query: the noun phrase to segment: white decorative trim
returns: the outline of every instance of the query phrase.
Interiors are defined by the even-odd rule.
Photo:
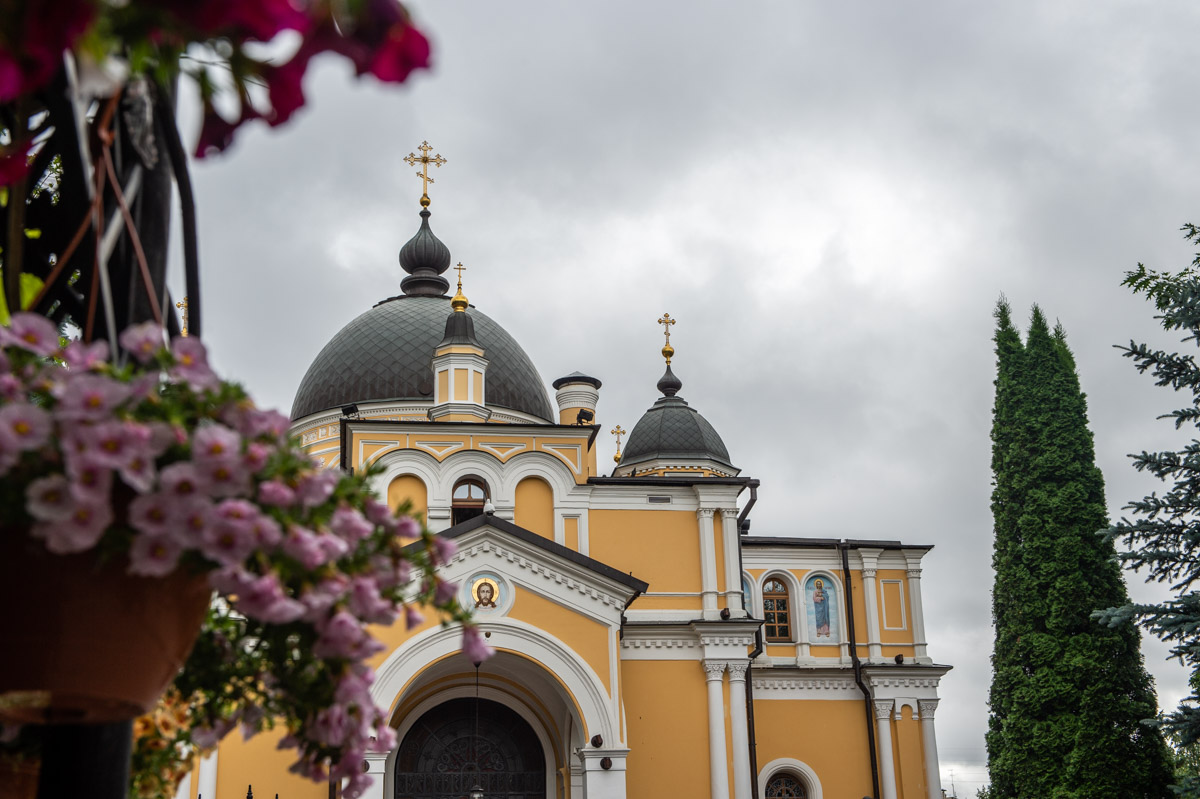
[[[484,442],[480,441],[475,444],[480,449],[489,452],[495,455],[502,461],[510,455],[517,452],[527,449],[527,445],[522,443]]]
[[[573,472],[577,474],[581,472],[582,468],[582,447],[579,445],[552,445],[543,443],[541,449],[559,458],[571,468]]]
[[[767,785],[769,781],[776,773],[785,771],[792,772],[806,783],[807,795],[808,799],[823,799],[822,787],[816,773],[812,768],[802,761],[792,758],[783,757],[770,761],[759,772],[758,786],[759,794],[758,799],[765,799]]]
[[[701,662],[706,675],[706,681],[711,682],[718,681],[722,681],[724,672],[727,665],[725,661],[706,661]]]
[[[437,459],[442,460],[446,455],[465,448],[463,442],[459,441],[445,442],[416,441],[411,443],[411,448],[419,449],[430,453]]]
[[[890,718],[895,704],[894,700],[888,699],[886,700],[876,699],[873,703],[874,716],[878,720],[886,720]]]
[[[939,699],[920,699],[917,701],[919,713],[919,717],[923,719],[934,720],[936,709],[939,703]]]
[[[767,674],[759,674],[757,668],[751,670],[751,679],[756,700],[803,700],[808,699],[831,700],[861,700],[863,696],[850,675],[842,676],[819,675],[807,676],[774,676]]]

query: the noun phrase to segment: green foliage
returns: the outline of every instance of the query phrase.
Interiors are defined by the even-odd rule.
[[[1135,470],[1150,473],[1171,486],[1164,494],[1153,493],[1124,507],[1135,518],[1123,518],[1111,527],[1110,534],[1128,549],[1118,555],[1123,563],[1135,570],[1146,569],[1147,579],[1167,584],[1175,596],[1158,604],[1134,605],[1127,603],[1102,615],[1111,622],[1133,618],[1172,646],[1172,653],[1192,671],[1190,696],[1162,720],[1175,748],[1181,795],[1200,798],[1200,777],[1196,772],[1196,750],[1200,737],[1200,596],[1194,585],[1200,577],[1200,441],[1193,439],[1177,451],[1145,452],[1131,456]],[[1189,267],[1177,273],[1159,272],[1140,266],[1127,274],[1124,284],[1153,301],[1160,314],[1156,317],[1167,331],[1183,330],[1187,333],[1182,342],[1200,346],[1200,254]],[[1200,426],[1200,370],[1193,355],[1159,350],[1131,341],[1128,347],[1119,347],[1140,373],[1150,372],[1157,384],[1185,394],[1186,404],[1159,417],[1173,421],[1176,428]],[[1183,226],[1185,240],[1200,244],[1200,229],[1193,225]]]
[[[1102,476],[1094,461],[1093,441],[1074,361],[1061,326],[1051,330],[1041,310],[1035,307],[1025,342],[1013,325],[1008,304],[1002,300],[996,309],[998,365],[992,436],[994,485],[992,503],[995,529],[993,613],[996,632],[988,734],[990,795],[997,799],[1123,797],[1161,797],[1170,795],[1171,773],[1169,754],[1157,729],[1142,722],[1156,715],[1156,698],[1140,657],[1138,632],[1131,624],[1104,626],[1091,618],[1095,609],[1128,602],[1111,540],[1096,533],[1107,526]]]

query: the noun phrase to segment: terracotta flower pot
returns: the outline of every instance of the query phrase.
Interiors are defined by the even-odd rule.
[[[50,554],[23,529],[0,528],[0,644],[0,721],[27,723],[100,723],[134,718],[150,710],[184,662],[199,631],[211,594],[204,578],[178,573],[159,579],[126,575],[123,556],[100,567],[96,552],[65,556]]]

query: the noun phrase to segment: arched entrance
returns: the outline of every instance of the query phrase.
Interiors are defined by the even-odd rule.
[[[464,799],[476,784],[483,789],[486,799],[546,799],[546,765],[541,743],[531,726],[513,710],[497,702],[484,699],[459,698],[449,700],[424,713],[410,728],[400,745],[395,762],[394,799]]]

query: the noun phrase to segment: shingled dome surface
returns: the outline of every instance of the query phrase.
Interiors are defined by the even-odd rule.
[[[659,460],[683,461],[710,460],[733,468],[726,448],[721,438],[709,422],[681,398],[674,396],[660,397],[644,414],[630,433],[620,463],[624,466]]]
[[[397,400],[432,401],[433,393],[432,355],[445,333],[447,316],[452,312],[448,297],[406,296],[384,301],[350,322],[320,351],[301,382],[291,412],[292,420],[354,403]],[[486,376],[486,405],[507,408],[549,421],[555,418],[541,377],[520,345],[492,319],[472,307],[469,312],[474,322],[475,336],[488,361]]]

